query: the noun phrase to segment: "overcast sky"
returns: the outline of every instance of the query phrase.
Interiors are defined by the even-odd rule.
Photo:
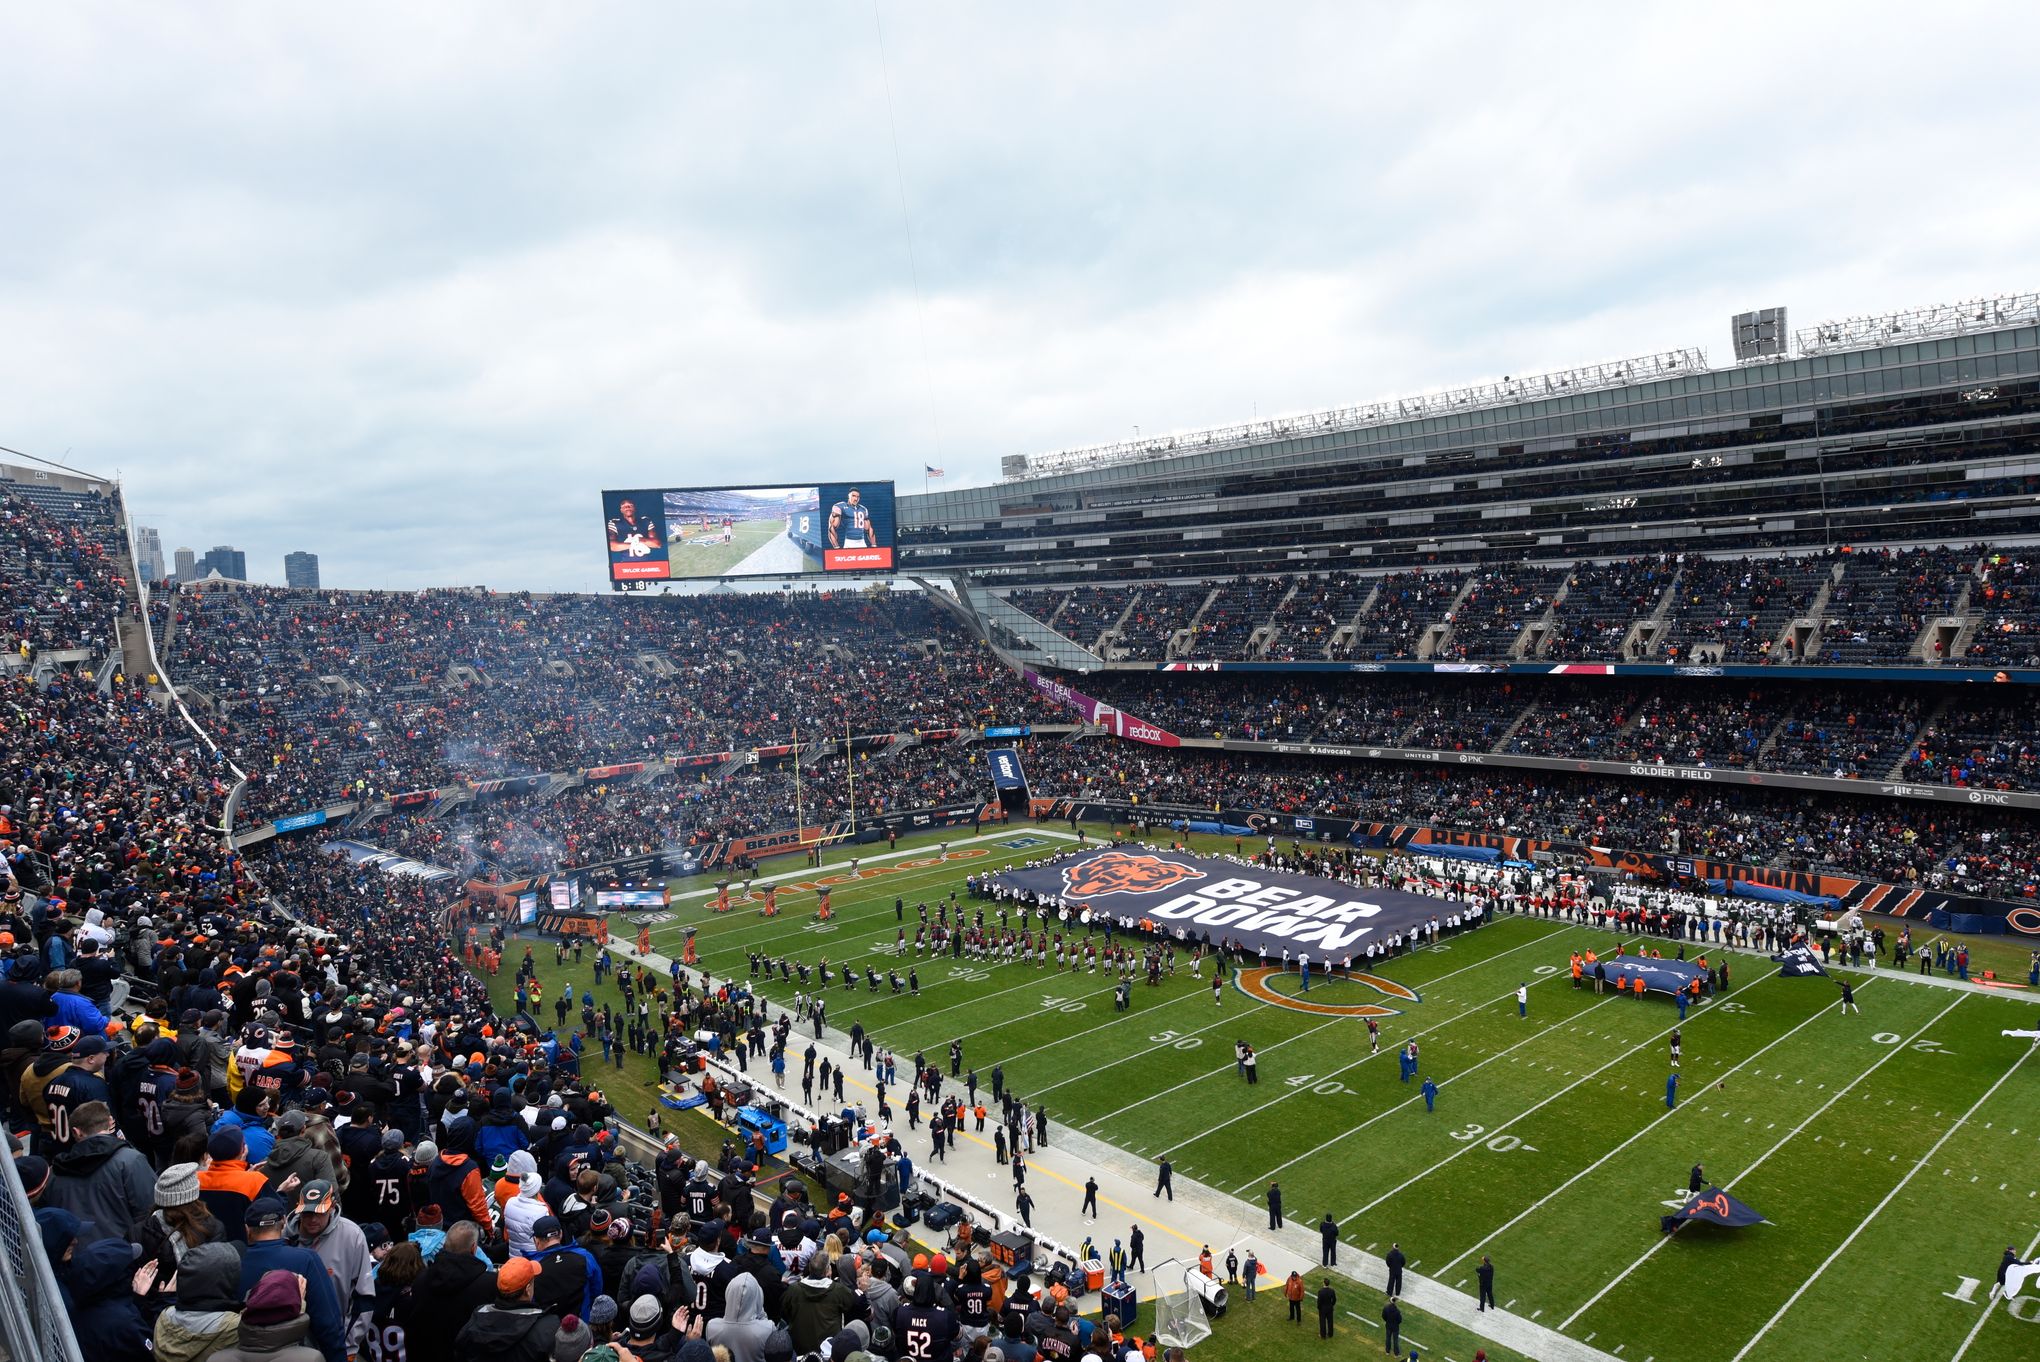
[[[1726,364],[1732,311],[1787,303],[1795,323],[2040,286],[2040,120],[2029,67],[2040,16],[2014,7],[1227,4],[883,5],[13,5],[0,12],[0,443],[123,478],[134,515],[174,547],[242,546],[255,578],[280,582],[285,551],[317,551],[328,585],[594,589],[602,579],[599,488],[891,476],[908,492],[935,463],[951,487],[994,480],[999,456],[1219,424],[1694,344]]]

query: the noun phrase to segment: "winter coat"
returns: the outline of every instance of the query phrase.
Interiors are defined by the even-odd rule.
[[[238,1310],[228,1311],[188,1312],[173,1307],[159,1316],[154,1329],[154,1356],[157,1362],[208,1362],[219,1355],[219,1350],[233,1346],[238,1342],[240,1314]]]
[[[244,1322],[239,1327],[239,1342],[214,1353],[209,1362],[325,1362],[321,1351],[305,1342],[310,1326],[310,1318],[300,1314],[294,1320],[272,1325],[250,1325]]]
[[[160,1362],[205,1362],[220,1349],[237,1343],[241,1296],[239,1288],[240,1254],[231,1243],[202,1244],[185,1250],[177,1271],[176,1303],[157,1318],[154,1331],[155,1358]]]
[[[269,1189],[273,1192],[294,1173],[299,1177],[296,1192],[317,1179],[337,1183],[337,1168],[330,1154],[302,1135],[279,1139],[263,1163],[262,1170],[267,1180]]]
[[[279,1269],[292,1272],[305,1280],[305,1300],[308,1313],[311,1343],[330,1362],[346,1362],[345,1325],[329,1274],[317,1254],[307,1249],[289,1246],[277,1239],[248,1244],[243,1257],[240,1284],[243,1300],[266,1272]],[[281,1347],[298,1339],[280,1339],[280,1334],[269,1337]],[[242,1347],[248,1347],[248,1327],[244,1321]],[[289,1326],[276,1326],[281,1331]]]
[[[442,1151],[431,1167],[427,1181],[428,1203],[438,1205],[448,1227],[460,1220],[473,1220],[486,1230],[491,1221],[487,1198],[480,1172],[474,1160],[467,1154]]]
[[[523,1178],[519,1191],[503,1208],[503,1226],[511,1253],[521,1256],[529,1256],[536,1250],[530,1228],[539,1218],[552,1213],[541,1195],[543,1183],[533,1172]]]
[[[134,1225],[153,1210],[155,1173],[147,1158],[115,1133],[107,1132],[77,1141],[54,1157],[52,1180],[39,1205],[67,1210],[90,1225],[79,1242],[113,1238],[125,1239]]]
[[[507,1158],[510,1154],[528,1147],[529,1139],[525,1123],[514,1111],[492,1110],[481,1117],[476,1133],[474,1155],[477,1162],[484,1167],[491,1167],[497,1157]]]
[[[476,1312],[456,1338],[453,1355],[455,1362],[550,1362],[552,1345],[559,1328],[559,1320],[531,1305],[507,1306],[498,1303],[485,1306]]]
[[[847,1312],[856,1310],[858,1303],[855,1293],[833,1278],[804,1277],[786,1288],[782,1298],[783,1315],[798,1355],[818,1350],[822,1341],[840,1331]],[[816,1255],[808,1270],[821,1270],[820,1255]]]
[[[73,1300],[72,1321],[82,1355],[94,1362],[150,1362],[150,1334],[130,1284],[133,1267],[132,1247],[121,1238],[105,1238],[77,1247],[62,1276]]]
[[[451,1356],[455,1339],[478,1308],[495,1300],[495,1275],[489,1265],[470,1255],[440,1254],[434,1257],[413,1285],[410,1301],[399,1303],[395,1314],[407,1333],[407,1354],[423,1359],[442,1359]]]

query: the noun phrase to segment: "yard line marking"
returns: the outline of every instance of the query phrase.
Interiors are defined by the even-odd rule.
[[[1497,1127],[1491,1128],[1483,1138],[1470,1141],[1441,1160],[1344,1217],[1340,1223],[1355,1219],[1453,1161],[1486,1145],[1487,1139],[1504,1132],[1600,1073],[1624,1061],[1659,1041],[1684,1024],[1675,1020],[1672,1024],[1638,1042],[1588,1075],[1561,1088]],[[1745,988],[1744,992],[1780,975],[1766,975]]]
[[[1191,1144],[1252,1116],[1262,1114],[1281,1102],[1310,1091],[1310,1087],[1296,1087],[1260,1107],[1244,1111],[1180,1142],[1179,1148]],[[1516,989],[1510,988],[1492,998],[1471,1007],[1425,1030],[1414,1033],[1409,1039],[1422,1037],[1475,1013],[1486,1009],[1515,996]],[[1371,1060],[1381,1058],[1387,1051],[1366,1054],[1352,1062],[1324,1075],[1319,1082],[1335,1079]],[[1537,980],[1538,984],[1551,982],[1568,976],[1556,974]],[[1270,1046],[1270,1051],[1278,1047]],[[1602,1004],[1593,1004],[1596,1008]],[[1345,1018],[1334,1020],[1351,1020]]]
[[[1985,1307],[1975,1324],[1951,1359],[1951,1362],[1960,1362],[2001,1299],[2004,1299],[1994,1287]],[[2036,1235],[2021,1257],[2029,1261],[2040,1248],[2040,1235]]]
[[[1801,1297],[1849,1247],[1943,1146],[2018,1070],[2035,1051],[2030,1045],[1972,1106],[1949,1126],[1929,1149],[1820,1265],[1792,1294],[1773,1316],[1750,1339],[1730,1362],[1740,1362]],[[1988,1306],[1970,1335],[1971,1340],[1989,1312]],[[1969,1346],[1966,1338],[1963,1349]]]
[[[1938,1023],[1963,1001],[1974,995],[1958,992],[1955,1000],[1916,1031],[1902,1043],[1889,1049],[1845,1087],[1839,1090],[1735,1177],[1717,1185],[1726,1190],[1747,1176],[1834,1105],[1841,1097],[1891,1059],[1908,1050],[1911,1044]],[[1630,1265],[1606,1284],[1560,1325],[1561,1330],[1571,1324],[1658,1251],[1672,1236],[1664,1235]]]
[[[1229,1063],[1150,1094],[1138,1100],[1086,1123],[1085,1129],[1095,1131],[1113,1119],[1156,1099],[1228,1071],[1233,1066]],[[1518,951],[1546,943],[1565,929],[1546,933],[1520,945],[1442,975],[1425,985],[1431,987],[1457,975],[1480,967]],[[1312,1027],[1298,1035],[1260,1052],[1264,1054],[1292,1041],[1306,1038],[1342,1021],[1352,1020],[1348,1018],[1337,1017]],[[1179,1143],[1187,1144],[1193,1139],[1200,1139],[1213,1132],[1206,1131]],[[1490,999],[1469,1010],[1476,1010],[1480,1007],[1492,1006],[1495,1000]],[[1463,1012],[1439,1025],[1445,1025],[1469,1013]],[[1417,1037],[1430,1033],[1426,1031],[1417,1033]],[[1506,996],[1514,996],[1512,988]]]
[[[1423,1100],[1419,1092],[1377,1113],[1366,1120],[1338,1132],[1315,1147],[1288,1160],[1256,1178],[1250,1178],[1234,1189],[1236,1194],[1268,1181],[1276,1175],[1297,1163],[1321,1152],[1341,1140],[1406,1107]],[[1549,1030],[1534,1032],[1524,1039],[1440,1081],[1438,1086],[1442,1089],[1459,1078],[1469,1075],[1520,1046],[1529,1044],[1549,1034]],[[1587,1008],[1589,1012],[1616,1000],[1613,995]]]
[[[1638,1130],[1627,1139],[1490,1233],[1475,1240],[1475,1247],[1492,1242],[1585,1177],[1591,1174],[1665,1121],[1677,1115],[1682,1108],[1672,1108]],[[1749,1064],[1826,1014],[1831,1008],[1840,1007],[1838,1001],[1820,1008],[1788,1032],[1784,1033],[1742,1062]],[[1447,1271],[1473,1254],[1474,1248],[1469,1249],[1445,1265]],[[1738,1065],[1719,1075],[1715,1081],[1720,1082],[1735,1074],[1743,1065]]]

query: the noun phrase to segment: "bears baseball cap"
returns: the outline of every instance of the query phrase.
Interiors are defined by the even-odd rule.
[[[334,1193],[333,1183],[320,1178],[305,1185],[300,1195],[299,1208],[301,1213],[323,1213],[331,1210]]]

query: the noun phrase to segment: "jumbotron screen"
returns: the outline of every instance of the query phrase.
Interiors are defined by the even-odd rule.
[[[895,568],[896,523],[893,482],[867,481],[800,486],[747,486],[602,492],[609,579],[617,589],[646,582],[833,574],[883,574]]]

